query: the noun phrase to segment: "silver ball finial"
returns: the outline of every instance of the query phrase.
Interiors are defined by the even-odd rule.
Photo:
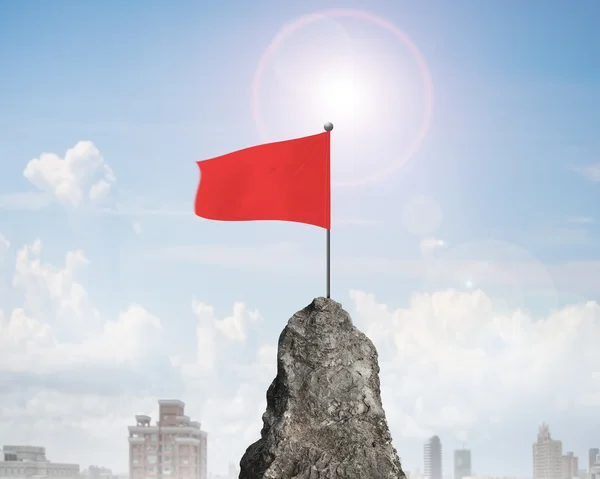
[[[324,127],[325,131],[330,132],[333,130],[333,124],[330,122],[326,122],[324,125]]]

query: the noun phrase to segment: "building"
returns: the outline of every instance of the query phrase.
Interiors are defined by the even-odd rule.
[[[600,454],[600,448],[592,448],[589,450],[588,463],[588,472],[592,473],[591,472],[592,468],[598,463],[600,463],[600,459],[597,458]]]
[[[144,415],[135,416],[136,426],[129,426],[129,479],[207,479],[207,435],[200,427],[200,423],[191,420],[184,413],[185,404],[178,400],[159,400],[159,418],[155,426],[151,425],[151,417]]]
[[[567,452],[562,458],[562,473],[563,479],[574,479],[579,477],[578,459],[573,452]]]
[[[81,479],[115,479],[115,476],[110,469],[104,467],[94,466],[90,466],[87,470],[82,471],[81,475]]]
[[[600,479],[600,450],[597,448],[592,448],[589,452],[589,458],[588,479]]]
[[[46,457],[45,447],[29,446],[13,446],[7,445],[2,448],[0,456],[0,477],[7,479],[32,478],[30,477],[44,478],[78,479],[80,475],[80,466],[75,464],[54,463],[49,461]]]
[[[466,477],[470,477],[472,473],[471,468],[471,451],[466,449],[459,450],[454,450],[454,479],[463,479]]]
[[[433,436],[428,440],[424,446],[424,479],[442,479],[442,447],[440,439],[438,436]]]
[[[533,479],[563,479],[563,466],[562,441],[552,439],[548,425],[542,424],[539,430],[537,442],[533,444],[532,450],[533,454]]]

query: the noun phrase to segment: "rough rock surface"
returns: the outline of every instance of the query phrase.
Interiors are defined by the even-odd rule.
[[[318,297],[309,306],[293,315],[279,337],[276,377],[267,391],[267,409],[263,416],[261,439],[249,446],[240,463],[240,479],[396,479],[405,477],[396,451],[393,447],[380,396],[379,368],[377,352],[372,342],[361,332],[353,326],[350,316],[336,301]]]

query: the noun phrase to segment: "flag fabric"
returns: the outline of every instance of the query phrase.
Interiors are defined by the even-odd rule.
[[[206,219],[228,221],[277,220],[304,223],[330,230],[330,132],[325,132],[316,135],[251,147],[211,159],[197,162],[200,169],[200,181],[195,200],[195,214]]]

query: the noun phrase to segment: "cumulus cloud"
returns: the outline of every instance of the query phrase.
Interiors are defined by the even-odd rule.
[[[55,196],[59,202],[75,207],[79,206],[88,198],[92,203],[100,201],[108,196],[116,180],[113,171],[105,161],[94,144],[89,141],[80,141],[73,147],[68,149],[63,158],[53,153],[43,153],[37,158],[32,159],[27,165],[23,174],[30,182],[41,190]]]
[[[76,368],[88,364],[121,365],[156,353],[161,348],[160,333],[162,328],[160,319],[136,304],[131,304],[113,320],[106,320],[90,301],[83,285],[77,281],[77,272],[89,263],[82,251],[71,251],[66,254],[64,267],[57,267],[43,262],[41,256],[42,246],[39,240],[30,245],[26,245],[18,251],[13,284],[23,295],[23,307],[18,307],[7,313],[0,312],[0,342],[2,349],[0,364],[4,371],[21,371],[52,372]]]
[[[112,465],[110,457],[121,457],[122,446],[113,439],[121,436],[132,415],[155,405],[157,395],[181,394],[177,377],[164,350],[163,328],[160,319],[138,304],[129,304],[114,317],[104,314],[96,308],[78,277],[89,262],[82,251],[70,251],[65,255],[63,265],[57,266],[44,262],[42,244],[39,240],[18,249],[13,279],[14,291],[11,302],[18,305],[13,307],[0,306],[0,434],[14,443],[41,443],[47,445],[52,456],[52,444],[58,443],[69,451],[54,459]]]
[[[561,391],[575,407],[589,407],[600,392],[600,382],[593,379],[600,368],[600,349],[594,345],[600,334],[600,306],[595,302],[585,302],[556,311],[544,318],[536,318],[526,311],[517,310],[505,315],[495,312],[490,298],[482,291],[462,292],[450,290],[433,293],[414,294],[409,307],[393,309],[377,302],[374,296],[358,291],[352,291],[356,320],[378,346],[382,365],[382,379],[387,399],[403,411],[396,426],[400,434],[419,433],[422,439],[434,431],[452,430],[468,430],[494,420],[507,419],[523,408],[533,411],[539,417],[556,415],[557,405],[547,400]],[[595,410],[600,409],[600,403],[595,403]]]
[[[22,293],[25,307],[29,311],[42,318],[51,315],[54,322],[64,322],[73,330],[88,330],[92,321],[97,324],[97,312],[89,309],[89,303],[85,289],[77,280],[77,273],[89,263],[83,252],[79,250],[70,251],[66,254],[64,267],[58,267],[42,261],[42,244],[39,239],[19,249],[16,256],[15,272],[13,278],[13,286]]]
[[[232,314],[222,319],[218,319],[213,306],[195,299],[192,303],[192,310],[196,318],[196,348],[194,357],[185,359],[178,357],[174,359],[174,363],[181,367],[183,374],[192,377],[196,377],[205,373],[210,374],[216,372],[219,364],[227,360],[228,351],[224,344],[228,342],[242,345],[247,341],[248,327],[260,319],[260,314],[256,311],[249,310],[243,302],[234,302]]]

